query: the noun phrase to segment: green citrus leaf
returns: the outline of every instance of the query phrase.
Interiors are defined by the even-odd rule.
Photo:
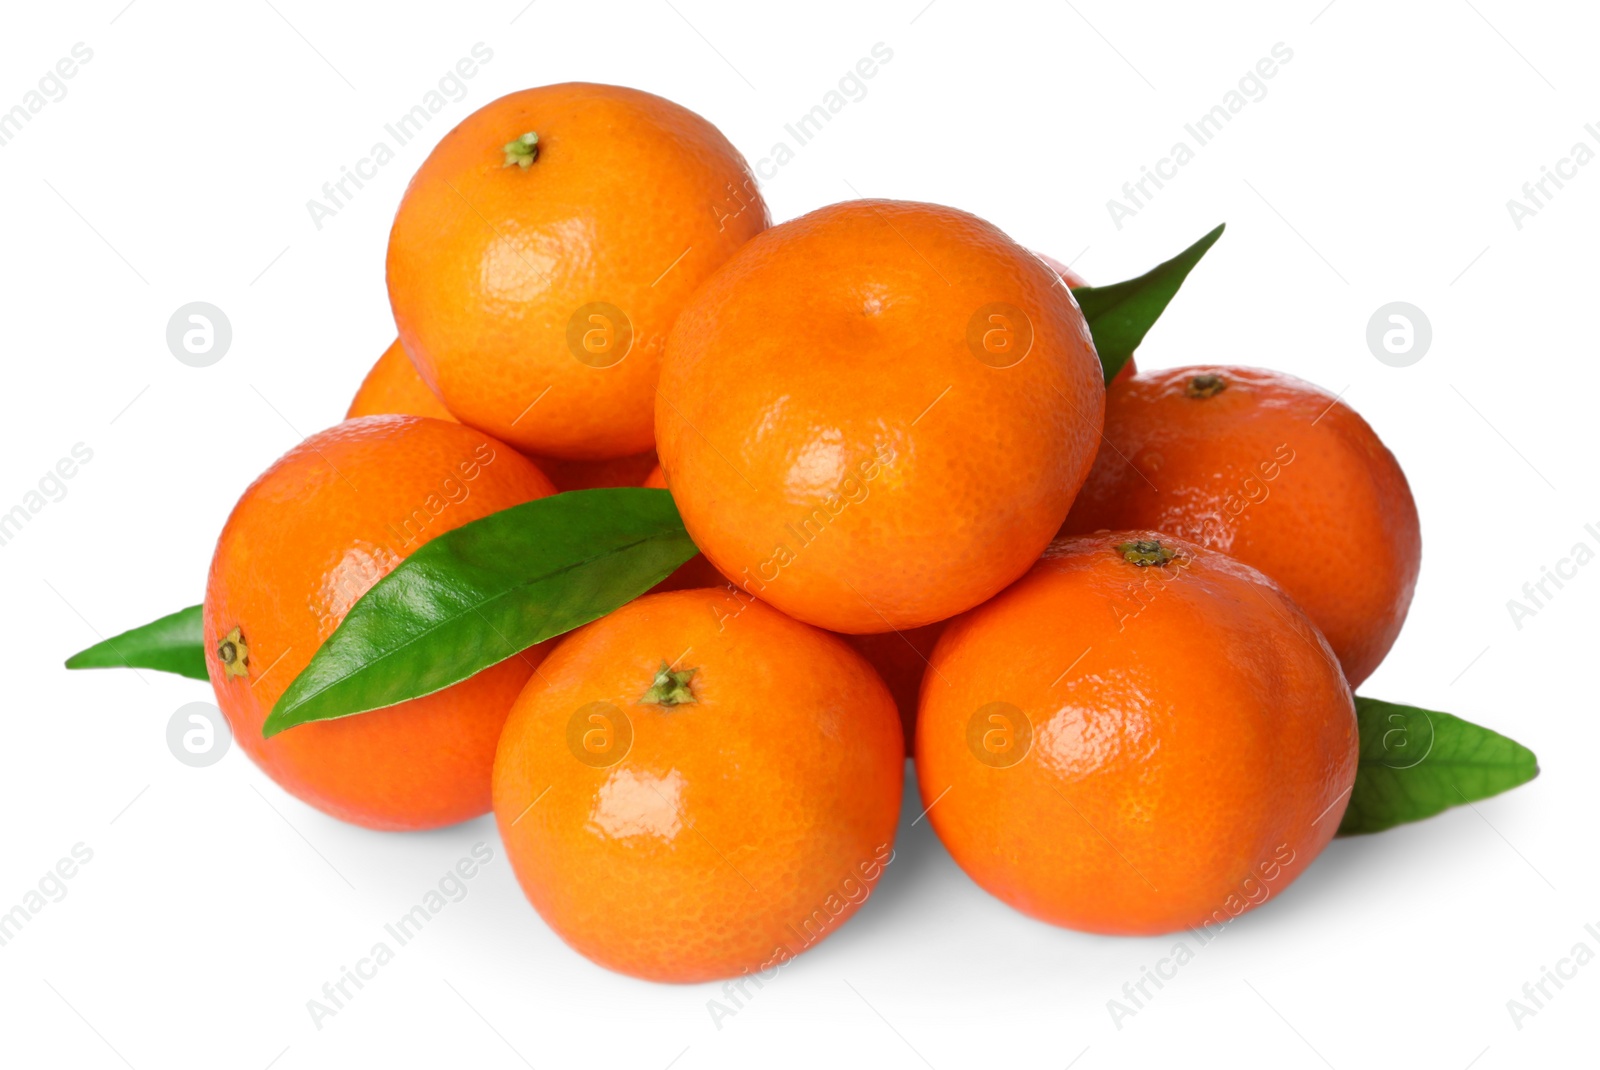
[[[64,665],[69,669],[120,667],[143,668],[173,673],[199,680],[207,680],[202,635],[202,606],[195,605],[102,641],[68,658]]]
[[[1191,270],[1222,234],[1225,228],[1223,223],[1176,256],[1137,278],[1101,287],[1081,287],[1072,291],[1086,318],[1104,370],[1105,383],[1109,384],[1120,371],[1175,295]]]
[[[1378,832],[1400,824],[1427,818],[1451,807],[1496,795],[1533,779],[1539,772],[1535,753],[1515,741],[1449,714],[1357,696],[1355,700],[1360,737],[1358,769],[1350,801],[1339,830],[1340,835]]]
[[[454,529],[424,544],[361,597],[275,704],[262,729],[267,737],[299,724],[359,714],[441,690],[544,640],[598,618],[646,592],[697,553],[666,490],[640,488],[610,488],[564,493],[518,505]]]

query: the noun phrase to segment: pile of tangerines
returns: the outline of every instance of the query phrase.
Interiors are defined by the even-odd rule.
[[[1389,652],[1411,603],[1420,557],[1419,519],[1402,469],[1364,420],[1328,392],[1278,372],[1213,365],[1140,374],[1103,363],[1068,270],[959,209],[879,199],[839,203],[773,227],[743,157],[709,122],[673,103],[633,89],[574,83],[512,93],[472,114],[436,146],[405,192],[389,240],[386,274],[398,335],[359,388],[346,421],[299,444],[245,491],[217,543],[202,614],[206,669],[237,740],[284,789],[335,817],[374,829],[423,830],[494,812],[517,877],[541,917],[571,946],[603,966],[653,980],[696,981],[770,970],[842,924],[891,864],[908,754],[913,757],[925,815],[962,869],[999,899],[1045,922],[1098,933],[1152,934],[1229,918],[1291,883],[1338,831],[1357,771],[1358,729],[1352,692]],[[365,661],[414,697],[273,732],[268,715],[369,590],[447,532],[454,557],[414,558],[414,598],[447,605],[477,569],[515,569],[520,552],[472,536],[489,517],[561,494],[587,526],[531,531],[558,563],[537,578],[587,623],[538,643],[430,642],[427,621]],[[585,549],[636,500],[666,503],[693,545],[621,591]]]

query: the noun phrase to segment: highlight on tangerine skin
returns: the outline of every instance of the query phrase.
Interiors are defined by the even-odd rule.
[[[948,623],[923,684],[916,738],[917,771],[930,822],[959,865],[981,886],[1020,911],[1053,924],[1100,934],[1149,935],[1226,921],[1281,894],[1334,837],[1354,782],[1358,733],[1351,695],[1333,652],[1301,610],[1262,574],[1220,553],[1157,531],[1124,531],[1061,540],[1025,577],[991,601]]]
[[[769,980],[785,963],[835,932],[866,902],[892,857],[904,772],[901,731],[893,700],[870,666],[840,639],[719,588],[650,594],[562,638],[518,699],[502,734],[494,772],[495,817],[518,881],[543,920],[570,946],[607,969],[654,981],[694,982],[749,975]]]

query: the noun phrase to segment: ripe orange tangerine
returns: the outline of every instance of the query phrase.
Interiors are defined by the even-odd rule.
[[[616,86],[569,82],[511,93],[477,110],[443,138],[423,163],[403,197],[389,238],[387,287],[401,340],[423,377],[457,417],[533,455],[598,461],[642,453],[652,448],[652,415],[662,347],[678,312],[699,284],[769,220],[747,163],[714,126],[687,109],[651,94]]]
[[[1155,528],[1222,550],[1267,574],[1301,605],[1333,647],[1353,688],[1364,682],[1391,649],[1408,612],[1420,567],[1421,541],[1417,508],[1400,465],[1364,419],[1336,397],[1302,380],[1275,371],[1231,366],[1196,366],[1150,372],[1113,387],[1108,396],[1103,448],[1063,528],[1063,534],[1133,527]]]
[[[1057,530],[1098,448],[1105,390],[1088,328],[1070,293],[1041,261],[989,224],[964,212],[931,204],[859,200],[824,208],[756,236],[696,293],[672,330],[655,411],[658,453],[688,531],[713,565],[741,588],[801,620],[838,632],[867,633],[929,625],[983,601],[1027,570]]]
[[[345,821],[377,829],[410,830],[450,825],[485,813],[490,805],[490,776],[495,745],[510,706],[544,651],[525,651],[439,692],[368,713],[299,725],[265,740],[260,733],[268,712],[361,595],[427,540],[483,516],[554,492],[546,477],[517,452],[474,429],[426,417],[376,416],[351,420],[310,437],[274,464],[245,491],[222,530],[210,568],[203,613],[203,633],[208,669],[218,702],[240,747],[278,784],[307,803]]]
[[[697,982],[751,973],[765,976],[839,928],[866,900],[892,855],[905,760],[891,696],[867,663],[839,639],[753,601],[734,617],[719,616],[724,591],[686,590],[646,596],[562,639],[519,697],[502,735],[493,775],[496,819],[518,880],[540,915],[571,947],[607,968],[654,981]]]
[[[1113,934],[1155,934],[1229,919],[1282,892],[1319,853],[1337,831],[1356,773],[1357,727],[1351,695],[1334,654],[1301,609],[1264,575],[1224,554],[1157,532],[1124,530],[1062,540],[1022,579],[994,599],[947,624],[924,681],[915,743],[919,785],[932,825],[959,865],[986,890],[1033,917],[1070,928]]]

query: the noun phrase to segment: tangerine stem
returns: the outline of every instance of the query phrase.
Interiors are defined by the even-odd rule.
[[[694,668],[674,671],[664,659],[654,677],[650,687],[639,699],[639,704],[655,704],[667,707],[696,703],[697,699],[690,688],[690,682],[698,670]]]
[[[503,146],[505,157],[503,167],[517,166],[525,170],[538,158],[538,133],[530,131]]]
[[[1148,567],[1154,565],[1165,565],[1177,556],[1177,551],[1165,546],[1157,540],[1136,540],[1118,544],[1114,548],[1128,562],[1140,567]]]

